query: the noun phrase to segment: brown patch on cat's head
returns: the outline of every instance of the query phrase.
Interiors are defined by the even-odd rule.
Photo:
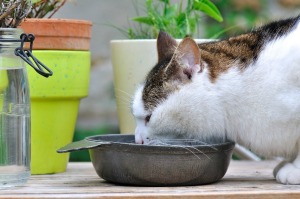
[[[199,45],[201,51],[202,59],[207,64],[210,76],[210,81],[215,82],[218,77],[223,73],[225,73],[229,69],[233,67],[238,67],[239,70],[242,71],[251,63],[256,60],[260,49],[261,49],[261,44],[257,42],[257,35],[252,33],[242,35],[217,42],[204,43]]]
[[[225,40],[214,42],[199,44],[201,52],[201,59],[207,63],[208,69],[210,73],[210,78],[212,82],[215,82],[220,75],[225,72],[232,67],[237,67],[242,73],[251,63],[255,63],[257,59],[265,44],[272,41],[277,39],[291,31],[295,26],[300,19],[300,15],[297,17],[279,21],[268,24],[259,28],[248,33],[229,38]]]
[[[201,70],[200,63],[200,52],[199,48],[195,42],[190,38],[186,38],[179,44],[177,48],[174,48],[175,40],[171,37],[165,33],[160,33],[157,43],[158,57],[159,57],[157,65],[153,68],[147,76],[142,96],[146,110],[151,111],[160,103],[165,99],[166,99],[169,94],[178,90],[180,86],[190,82],[193,75]]]

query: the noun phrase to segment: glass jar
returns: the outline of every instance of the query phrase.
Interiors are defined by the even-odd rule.
[[[21,58],[15,55],[15,49],[21,45],[18,41],[22,32],[20,29],[10,28],[1,28],[0,31],[0,188],[10,187],[23,184],[29,179],[30,175],[30,101],[29,88],[26,69],[24,62]]]

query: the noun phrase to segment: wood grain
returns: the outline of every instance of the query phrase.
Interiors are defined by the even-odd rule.
[[[270,199],[284,198],[295,199],[300,199],[300,186],[296,185],[282,185],[277,183],[272,176],[272,169],[278,163],[274,161],[263,161],[259,162],[243,161],[232,161],[225,177],[219,182],[214,184],[198,186],[176,187],[145,187],[123,186],[109,183],[99,178],[95,172],[91,163],[69,163],[67,172],[49,175],[33,175],[26,185],[12,189],[0,190],[0,198],[42,198],[46,199],[61,198],[120,198],[125,199],[129,198],[152,199],[156,198],[169,199],[185,199],[189,198],[193,199],[197,198],[206,199],[244,199],[248,198],[259,199],[265,198]]]

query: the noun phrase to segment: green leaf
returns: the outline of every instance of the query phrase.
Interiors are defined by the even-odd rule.
[[[136,38],[136,36],[133,30],[131,29],[133,28],[129,28],[128,31],[128,36],[130,39],[135,38]]]
[[[165,17],[172,18],[175,16],[176,16],[177,11],[178,7],[178,5],[176,4],[172,5],[168,6],[170,7],[166,7],[165,12]]]
[[[185,35],[186,34],[185,36],[192,34],[191,33],[190,19],[186,16],[185,18],[186,22],[186,28],[185,33],[186,31]]]
[[[147,9],[151,8],[153,1],[151,0],[147,0],[146,3],[146,7]]]
[[[153,28],[156,29],[161,30],[165,30],[166,26],[164,23],[164,17],[158,12],[152,11],[154,12],[149,12],[148,15],[152,20],[153,22]]]
[[[179,26],[183,25],[186,21],[185,22],[186,14],[185,13],[181,13],[177,16],[176,21],[178,26],[179,24]]]
[[[32,4],[40,2],[42,0],[31,0],[31,2]],[[30,0],[26,0],[29,2],[30,2]]]
[[[168,0],[159,0],[159,1],[164,3],[165,4],[169,4],[171,2]]]
[[[152,19],[152,18],[145,16],[141,16],[143,17],[138,17],[132,18],[133,21],[137,21],[136,22],[145,24],[150,25],[154,25],[155,23]]]
[[[180,13],[176,19],[176,26],[178,30],[179,33],[180,31],[180,35],[178,35],[178,36],[190,34],[190,30],[189,19],[187,15],[185,14],[187,13]]]
[[[204,12],[206,14],[219,22],[222,22],[223,20],[223,19],[217,7],[209,0],[195,0],[194,3],[194,9]]]

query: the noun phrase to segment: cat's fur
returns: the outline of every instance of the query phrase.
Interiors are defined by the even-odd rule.
[[[291,161],[281,165],[275,171],[275,176],[278,181],[285,184],[300,184],[300,17],[274,22],[245,34],[215,42],[205,43],[197,45],[193,39],[187,37],[177,44],[175,40],[165,33],[161,32],[157,40],[158,55],[159,59],[157,64],[149,73],[144,83],[137,90],[132,105],[133,114],[136,119],[136,142],[141,144],[153,139],[180,138],[190,138],[204,140],[211,138],[226,139],[233,140],[264,156],[282,156]]]

